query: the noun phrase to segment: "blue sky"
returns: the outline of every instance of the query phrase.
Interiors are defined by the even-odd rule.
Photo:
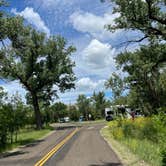
[[[116,71],[114,57],[124,48],[120,48],[118,45],[123,42],[130,38],[136,38],[142,34],[132,32],[128,32],[121,30],[119,30],[114,33],[108,32],[104,27],[104,25],[109,24],[114,24],[114,20],[119,14],[112,14],[112,5],[105,3],[101,3],[100,0],[31,0],[11,0],[7,2],[9,2],[10,6],[6,10],[14,15],[20,15],[24,17],[27,22],[40,31],[46,32],[48,36],[53,34],[56,35],[61,35],[67,39],[69,45],[73,45],[78,49],[72,56],[73,61],[75,61],[76,65],[74,69],[77,78],[76,83],[76,89],[67,92],[63,94],[59,94],[59,100],[68,103],[74,103],[76,99],[79,94],[84,94],[90,96],[95,91],[105,91],[107,99],[111,97],[111,93],[108,89],[107,92],[104,87],[104,83],[110,76],[112,72],[116,72],[120,73],[120,71]],[[8,83],[0,83],[11,95],[17,91],[23,96],[24,96],[26,92],[17,81]],[[136,45],[132,45],[127,48],[133,50],[138,46]]]

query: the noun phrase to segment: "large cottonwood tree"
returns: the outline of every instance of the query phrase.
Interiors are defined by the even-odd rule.
[[[0,40],[2,44],[0,51],[0,77],[4,79],[9,81],[18,80],[23,86],[27,91],[35,112],[36,122],[37,129],[41,129],[42,125],[40,112],[39,105],[40,100],[46,101],[50,101],[53,97],[57,95],[57,91],[63,92],[67,89],[74,88],[75,74],[74,76],[73,70],[74,62],[72,62],[70,56],[76,49],[72,46],[66,46],[66,42],[64,38],[59,36],[52,36],[48,37],[43,33],[39,32],[35,30],[29,26],[25,26],[23,18],[17,17],[13,17],[5,16],[3,13],[0,17],[1,26],[0,35]]]

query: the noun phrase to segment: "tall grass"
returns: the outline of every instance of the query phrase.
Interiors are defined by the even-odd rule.
[[[137,117],[134,121],[130,119],[123,119],[125,120],[120,119],[109,123],[109,130],[111,134],[112,134],[114,138],[124,144],[131,149],[132,152],[136,154],[142,159],[154,166],[166,166],[166,164],[164,160],[166,153],[165,154],[166,144],[166,124],[165,126],[166,121],[165,114],[164,117],[159,115],[160,116],[155,116],[147,118],[142,117],[138,118]]]

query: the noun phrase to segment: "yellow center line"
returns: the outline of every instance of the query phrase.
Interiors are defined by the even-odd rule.
[[[44,163],[55,153],[70,139],[75,135],[78,130],[78,128],[77,128],[66,137],[58,144],[50,151],[40,160],[34,165],[36,166],[43,166]]]

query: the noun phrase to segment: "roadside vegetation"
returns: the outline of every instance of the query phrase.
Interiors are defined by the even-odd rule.
[[[127,146],[130,150],[130,151],[139,156],[140,160],[142,160],[154,166],[159,166],[164,165],[166,154],[165,156],[166,143],[166,139],[165,141],[166,135],[166,127],[165,129],[166,121],[165,116],[161,115],[157,116],[147,117],[141,117],[137,118],[133,121],[132,119],[117,120],[110,122],[109,122],[107,130],[109,131],[109,133],[112,137],[113,138],[118,141],[123,145],[121,146]]]
[[[17,134],[17,140],[16,137],[15,139],[16,135],[13,136],[15,136],[12,143],[9,142],[11,141],[7,141],[6,144],[2,144],[4,145],[0,147],[0,153],[11,150],[18,147],[26,145],[31,143],[35,143],[35,141],[41,141],[39,140],[43,138],[41,137],[47,136],[47,134],[48,134],[54,129],[50,127],[45,127],[44,129],[40,130],[36,130],[33,128],[24,128],[20,130],[19,131]]]
[[[21,97],[17,94],[10,96],[5,92],[4,92],[3,88],[0,88],[0,152],[2,152],[16,147],[22,145],[33,142],[34,141],[42,137],[51,131],[53,128],[48,125],[49,124],[43,121],[43,128],[42,130],[36,130],[35,125],[34,113],[32,108],[30,105],[26,105],[21,99]],[[46,114],[43,114],[42,119],[46,118]]]

